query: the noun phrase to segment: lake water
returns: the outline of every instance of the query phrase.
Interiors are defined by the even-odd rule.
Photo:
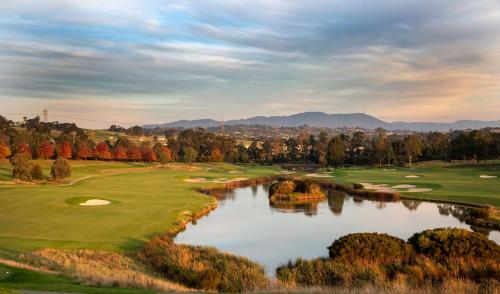
[[[328,255],[327,247],[336,239],[347,234],[361,232],[375,232],[386,233],[406,240],[415,233],[428,229],[443,227],[456,227],[470,229],[470,227],[451,214],[457,215],[467,207],[409,200],[397,202],[383,202],[352,197],[335,191],[327,191],[328,199],[318,203],[291,207],[271,207],[268,198],[268,184],[250,187],[238,188],[220,193],[219,206],[207,216],[188,226],[186,230],[178,234],[174,241],[178,243],[213,246],[223,251],[247,257],[264,265],[270,275],[274,275],[276,267],[300,257],[310,259]],[[500,232],[494,231],[489,233],[489,238],[500,244]]]

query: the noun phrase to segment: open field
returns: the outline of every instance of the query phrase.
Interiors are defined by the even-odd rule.
[[[431,188],[431,191],[416,193],[408,193],[402,192],[403,195],[421,199],[447,201],[480,205],[492,205],[500,208],[500,165],[491,165],[474,167],[470,166],[460,166],[438,167],[427,166],[411,168],[351,168],[338,170],[332,173],[332,179],[341,183],[346,183],[351,184],[355,182],[359,183],[386,184],[390,186],[399,185],[413,185],[419,188]],[[496,176],[496,178],[481,178],[480,175]],[[406,177],[408,176],[419,176],[417,177]]]
[[[40,248],[95,249],[115,251],[126,251],[139,248],[148,239],[169,229],[193,213],[201,210],[210,204],[212,199],[192,190],[202,184],[185,182],[188,178],[219,178],[258,177],[274,172],[273,167],[240,167],[224,164],[197,164],[193,165],[173,164],[165,168],[158,168],[145,164],[135,164],[112,162],[72,161],[73,171],[69,185],[44,184],[38,185],[16,185],[0,184],[0,256],[12,258],[23,252]],[[104,206],[80,206],[73,202],[76,197],[111,200],[112,204]],[[10,180],[10,167],[5,162],[0,170],[2,180]],[[45,171],[48,175],[49,162],[42,162]],[[217,184],[203,184],[205,188]],[[238,169],[239,173],[229,173]]]

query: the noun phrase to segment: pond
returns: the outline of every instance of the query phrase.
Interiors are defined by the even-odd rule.
[[[223,251],[247,257],[264,265],[269,275],[273,276],[277,267],[299,257],[310,259],[328,255],[327,247],[336,239],[347,234],[361,232],[375,232],[386,233],[406,240],[415,233],[428,229],[443,227],[457,227],[471,230],[470,226],[460,221],[460,215],[468,208],[463,206],[408,200],[396,202],[383,202],[352,197],[338,191],[327,191],[328,198],[323,201],[299,206],[271,207],[268,198],[268,184],[237,188],[219,193],[219,206],[207,216],[198,220],[196,224],[189,224],[185,230],[176,236],[175,241],[179,243],[213,246]],[[496,231],[489,232],[489,238],[500,244],[500,233]]]

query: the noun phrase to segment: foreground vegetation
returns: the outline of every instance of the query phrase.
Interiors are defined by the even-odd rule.
[[[339,286],[347,288],[357,288],[368,286],[391,291],[408,291],[418,289],[438,289],[454,287],[456,291],[464,293],[495,293],[500,285],[500,246],[480,234],[458,229],[435,229],[416,234],[406,242],[392,236],[366,233],[345,236],[334,242],[330,248],[330,258],[320,258],[312,260],[299,259],[277,269],[277,278],[285,285],[292,288],[309,286]]]

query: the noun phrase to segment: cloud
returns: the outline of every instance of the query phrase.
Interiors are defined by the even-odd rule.
[[[220,117],[227,119],[247,116],[281,114],[313,110],[332,112],[358,112],[365,108],[372,114],[391,120],[410,120],[431,118],[437,120],[468,118],[496,119],[498,115],[489,107],[500,103],[500,2],[493,0],[461,1],[445,0],[402,1],[398,0],[340,1],[244,1],[228,0],[200,1],[114,0],[110,1],[28,0],[7,0],[0,3],[0,102],[11,101],[9,108],[40,108],[42,104],[58,103],[69,108],[76,102],[88,105],[100,101],[93,109],[110,105],[125,101],[143,115],[145,121],[155,116],[159,122],[183,118]]]

